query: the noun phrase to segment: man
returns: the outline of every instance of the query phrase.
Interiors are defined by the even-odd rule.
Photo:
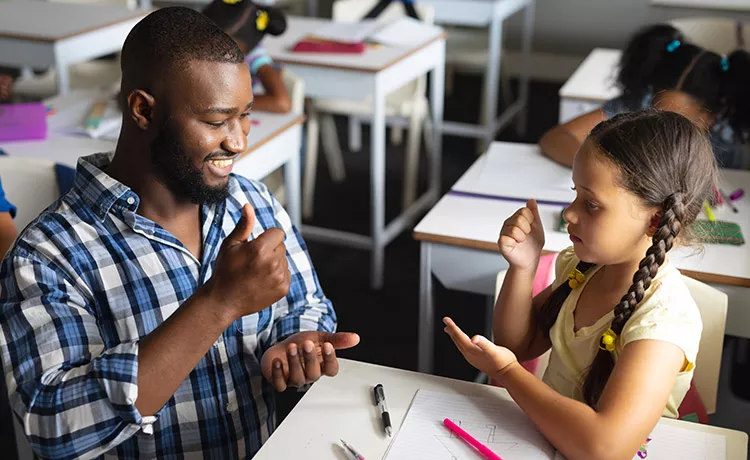
[[[1,267],[1,347],[11,404],[36,452],[44,458],[110,457],[117,458],[250,458],[273,431],[274,389],[280,391],[338,373],[335,350],[358,344],[357,334],[335,333],[336,315],[320,288],[304,244],[287,215],[263,185],[230,174],[233,160],[246,149],[252,96],[250,73],[236,44],[207,18],[187,8],[165,8],[148,15],[130,33],[122,50],[122,82],[123,128],[114,154],[99,154],[80,159],[73,189],[26,229]]]

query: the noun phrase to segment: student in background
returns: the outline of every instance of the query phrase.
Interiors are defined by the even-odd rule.
[[[622,114],[596,125],[575,156],[572,172],[577,198],[564,212],[573,246],[559,253],[556,266],[556,282],[532,299],[532,285],[545,238],[536,202],[531,200],[504,223],[497,246],[510,265],[495,307],[493,324],[495,344],[480,335],[471,339],[446,317],[446,330],[468,361],[504,387],[550,442],[568,458],[632,458],[662,416],[675,418],[692,379],[702,328],[700,313],[679,272],[669,260],[668,253],[695,220],[705,199],[711,195],[716,173],[715,160],[708,140],[690,120],[670,111],[647,111]],[[551,357],[542,382],[518,364],[546,353],[551,348]]]
[[[0,103],[5,102],[9,100],[12,94],[13,82],[13,78],[9,75],[4,74],[0,74]]]
[[[203,13],[221,27],[228,35],[232,37],[245,55],[245,60],[250,68],[255,98],[254,109],[267,112],[286,113],[291,110],[291,99],[284,85],[280,70],[277,70],[271,58],[261,43],[264,34],[281,35],[286,29],[286,20],[283,12],[276,8],[259,6],[249,0],[241,0],[235,3],[227,2],[223,0],[215,0],[204,9]]]
[[[670,25],[654,25],[644,29],[634,36],[624,51],[621,59],[617,82],[622,90],[621,96],[608,102],[601,108],[551,129],[538,142],[543,152],[553,160],[568,166],[573,165],[573,156],[593,127],[600,122],[620,113],[645,109],[650,107],[677,112],[696,123],[710,135],[713,149],[720,167],[745,168],[750,166],[750,152],[746,143],[747,117],[741,117],[729,107],[750,107],[750,95],[736,91],[728,95],[729,88],[747,84],[750,79],[750,68],[739,64],[741,56],[726,58],[688,43],[682,33]]]

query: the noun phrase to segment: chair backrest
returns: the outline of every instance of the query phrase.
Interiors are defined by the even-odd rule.
[[[294,113],[301,114],[304,112],[305,92],[305,85],[302,79],[287,68],[283,68],[282,75],[283,82],[291,100],[291,112]]]
[[[728,301],[727,295],[720,291],[696,280],[683,276],[683,279],[699,309],[703,325],[693,382],[708,414],[715,413],[718,388]],[[539,362],[535,369],[534,374],[541,378],[546,368],[549,357],[548,352],[539,358]],[[496,297],[499,292],[507,271],[503,271],[498,274],[496,282]]]
[[[728,18],[692,17],[694,18],[683,18],[672,20],[669,23],[682,32],[690,42],[714,52],[724,55],[729,53],[740,47],[738,36],[738,24],[741,28],[739,33],[744,36],[746,42],[750,31],[750,27],[734,19]]]
[[[362,19],[378,2],[378,0],[336,0],[333,5],[332,19],[336,21],[356,21]],[[389,22],[402,17],[406,16],[405,9],[400,1],[394,1],[375,19],[379,22]],[[429,5],[415,3],[415,9],[421,21],[430,24],[434,24],[435,16],[434,8]]]
[[[3,156],[0,160],[0,178],[7,199],[18,208],[17,214],[14,220],[17,230],[21,230],[59,197],[59,191],[53,162],[43,159]]]
[[[703,325],[703,329],[700,342],[700,346],[695,365],[696,365],[693,381],[708,414],[715,413],[721,363],[728,302],[726,294],[712,287],[683,275],[683,279],[699,309]]]

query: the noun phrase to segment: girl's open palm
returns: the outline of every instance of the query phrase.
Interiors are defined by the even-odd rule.
[[[511,364],[518,362],[513,352],[506,348],[496,345],[483,336],[477,335],[470,339],[450,318],[447,317],[442,320],[446,326],[444,330],[451,338],[465,359],[473,366],[484,373],[491,378],[498,379]]]
[[[527,202],[526,207],[520,209],[504,222],[498,242],[498,246],[502,254],[511,266],[522,269],[534,269],[539,258],[545,242],[545,236],[536,201],[532,199]]]

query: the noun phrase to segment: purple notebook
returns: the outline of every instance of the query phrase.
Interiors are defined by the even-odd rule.
[[[44,103],[20,103],[12,104],[0,105],[0,142],[45,139],[47,135],[46,110]]]

